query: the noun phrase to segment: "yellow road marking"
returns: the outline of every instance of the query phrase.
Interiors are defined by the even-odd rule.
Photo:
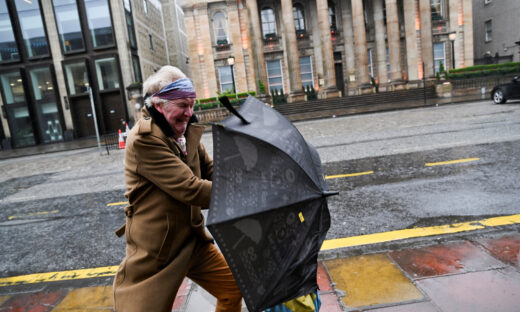
[[[457,163],[461,163],[475,161],[481,159],[479,158],[465,158],[467,159],[462,159],[447,161],[437,162],[429,163],[425,163],[425,166],[431,166],[444,165]]]
[[[10,216],[9,215],[8,220],[16,219],[14,218],[20,218],[34,216],[39,215],[54,214],[59,212],[59,210],[54,210],[50,211],[46,211],[31,213],[23,215],[14,216]]]
[[[363,172],[353,173],[347,174],[333,175],[325,176],[325,179],[333,179],[349,177],[359,176],[372,174],[375,172],[373,171],[367,171]]]
[[[327,240],[322,245],[321,251],[349,247],[372,244],[404,239],[429,236],[455,233],[482,229],[489,227],[520,224],[520,214],[489,218],[476,221],[420,228],[407,229],[343,238]],[[40,273],[19,276],[0,278],[0,287],[16,285],[80,279],[112,276],[116,273],[118,266],[103,267],[56,272]]]
[[[379,233],[343,238],[327,240],[323,243],[321,251],[349,247],[365,245],[385,242],[412,238],[429,236],[447,234],[483,229],[486,227],[491,227],[515,224],[520,223],[520,214],[513,215],[490,218],[482,220],[451,224],[420,228],[406,229]]]
[[[88,278],[101,277],[114,276],[119,266],[109,266],[107,267],[102,267],[86,269],[73,270],[57,272],[38,273],[26,275],[2,278],[0,278],[0,287],[10,286],[15,285],[39,283],[46,282],[70,280],[83,279]]]
[[[110,203],[106,205],[108,206],[113,206],[124,205],[128,204],[128,201],[124,201],[126,202],[120,202]]]

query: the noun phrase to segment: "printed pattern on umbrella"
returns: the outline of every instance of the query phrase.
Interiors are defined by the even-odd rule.
[[[326,200],[329,193],[322,174],[321,165],[317,151],[307,143],[296,128],[287,119],[271,108],[253,97],[249,97],[240,109],[240,113],[250,124],[246,124],[234,116],[213,127],[214,155],[213,185],[208,220],[208,226],[227,260],[250,312],[258,311],[316,290],[317,255],[330,225],[330,217]]]

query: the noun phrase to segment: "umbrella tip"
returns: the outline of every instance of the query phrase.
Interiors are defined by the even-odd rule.
[[[338,195],[340,193],[337,191],[325,191],[321,194],[325,197],[334,196],[334,195]]]

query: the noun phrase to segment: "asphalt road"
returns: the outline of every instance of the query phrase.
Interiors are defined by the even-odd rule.
[[[331,198],[329,204],[332,217],[332,225],[327,238],[338,238],[420,226],[478,219],[482,217],[520,213],[520,180],[518,158],[520,147],[520,102],[514,102],[498,106],[487,101],[418,109],[361,115],[297,123],[298,128],[309,142],[316,146],[324,164],[324,171],[327,176],[365,172],[359,176],[327,179],[330,189],[339,191],[340,195]],[[101,157],[96,149],[87,149],[0,161],[0,277],[4,277],[33,273],[117,265],[124,256],[124,239],[115,237],[114,232],[124,221],[123,205],[118,203],[124,201],[123,152],[119,151]],[[203,141],[211,154],[212,150],[211,134],[204,134]],[[425,164],[461,159],[465,162],[427,166]]]

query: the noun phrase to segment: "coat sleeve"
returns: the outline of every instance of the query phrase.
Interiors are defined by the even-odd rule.
[[[201,175],[204,179],[211,180],[212,180],[213,168],[213,162],[202,143],[200,143],[199,146],[198,150],[199,156],[200,161]]]
[[[137,173],[145,178],[175,199],[186,204],[201,206],[206,208],[209,207],[212,182],[207,180],[202,179],[194,175],[191,169],[176,155],[173,152],[163,140],[153,135],[149,135],[138,139],[134,141],[134,148],[136,153],[137,169]]]

